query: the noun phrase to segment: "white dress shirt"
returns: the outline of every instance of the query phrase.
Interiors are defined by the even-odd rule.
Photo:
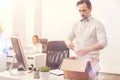
[[[40,43],[36,43],[38,44],[33,44],[33,53],[42,53],[42,44]]]

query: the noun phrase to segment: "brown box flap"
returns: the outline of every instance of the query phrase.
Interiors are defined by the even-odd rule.
[[[61,70],[70,71],[82,72],[86,72],[85,71],[87,64],[88,61],[82,61],[78,59],[71,59],[67,58],[69,59],[64,59],[62,63],[60,68]]]

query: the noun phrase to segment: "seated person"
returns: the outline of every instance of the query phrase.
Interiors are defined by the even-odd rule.
[[[41,45],[40,40],[38,36],[39,35],[35,35],[32,37],[33,47],[33,53],[42,53],[42,43]]]

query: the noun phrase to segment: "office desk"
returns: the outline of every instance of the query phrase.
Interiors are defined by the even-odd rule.
[[[42,80],[40,79],[34,79],[34,73],[27,73],[27,72],[23,74],[19,75],[21,74],[17,75],[19,73],[15,73],[18,71],[15,70],[11,71],[15,74],[14,75],[10,75],[8,71],[2,72],[0,72],[0,80]],[[63,74],[62,76],[58,76],[51,74],[49,76],[49,80],[66,80],[63,78]]]

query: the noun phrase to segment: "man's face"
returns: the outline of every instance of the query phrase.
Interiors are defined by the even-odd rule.
[[[88,8],[86,4],[87,3],[84,3],[77,6],[77,7],[81,16],[83,20],[88,18],[91,12],[91,8]]]

